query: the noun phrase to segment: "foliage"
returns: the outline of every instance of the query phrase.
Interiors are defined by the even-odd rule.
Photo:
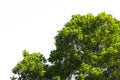
[[[57,36],[55,37],[56,41],[55,46],[56,44],[56,50],[53,50],[50,55],[49,61],[54,65],[57,67],[55,75],[59,75],[61,78],[61,80],[67,80],[65,79],[71,80],[73,75],[75,75],[77,80],[111,80],[116,79],[114,80],[119,80],[120,76],[120,70],[119,72],[120,66],[120,21],[112,17],[112,15],[102,12],[96,16],[89,14],[81,16],[82,15],[73,15],[71,20],[65,24],[65,27],[61,30],[59,31]]]
[[[56,42],[55,41],[56,49],[52,50],[48,61],[52,64],[48,65],[44,64],[45,58],[39,53],[30,54],[26,51],[23,52],[24,59],[17,64],[18,65],[13,68],[13,73],[17,74],[18,76],[17,80],[37,80],[37,78],[39,78],[38,80],[72,80],[73,78],[77,80],[119,80],[120,78],[120,21],[115,18],[111,17],[113,16],[104,12],[103,12],[95,16],[90,13],[86,15],[72,15],[72,19],[68,22],[67,22],[62,30],[60,30],[55,38]],[[10,78],[14,78],[16,77],[12,77]],[[15,79],[10,79],[13,80]]]
[[[43,56],[41,55],[43,54],[37,53],[29,54],[29,52],[25,50],[24,49],[23,54],[24,59],[19,62],[13,69],[13,73],[18,75],[18,78],[16,79],[21,80],[42,80],[45,72],[44,67],[43,61],[44,63],[45,61],[45,60]]]

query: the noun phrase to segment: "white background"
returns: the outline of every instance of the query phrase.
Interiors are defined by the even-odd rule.
[[[61,30],[65,23],[71,19],[71,15],[74,14],[83,14],[92,13],[95,15],[99,13],[104,11],[111,14],[118,19],[120,19],[120,4],[119,0],[0,0],[0,80],[10,80],[10,78],[9,78],[12,74],[11,70],[18,62],[18,61],[22,59],[22,51],[25,49],[30,51],[31,52],[41,52],[47,58],[48,58],[51,50],[55,49],[54,42],[54,38],[57,34],[57,32],[60,28]]]

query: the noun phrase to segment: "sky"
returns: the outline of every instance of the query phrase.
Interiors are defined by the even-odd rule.
[[[48,58],[51,50],[55,49],[55,47],[54,42],[55,42],[54,38],[57,34],[57,30],[58,31],[63,28],[65,23],[69,21],[71,19],[71,15],[76,14],[80,14],[84,15],[88,13],[91,13],[95,15],[104,11],[109,14],[111,14],[116,18],[120,20],[120,10],[119,12],[120,5],[120,1],[118,0],[0,0],[0,80],[10,80],[10,76],[12,76],[12,69],[18,62],[18,61],[22,60],[22,51],[25,49],[29,51],[30,53],[35,52],[40,52],[47,58]]]

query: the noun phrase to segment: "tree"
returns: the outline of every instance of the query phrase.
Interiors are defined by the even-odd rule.
[[[112,17],[112,15],[103,12],[95,16],[91,14],[83,15],[73,15],[71,20],[65,24],[65,27],[61,30],[60,30],[55,38],[56,41],[55,46],[56,44],[56,49],[52,51],[51,52],[49,59],[49,60],[52,64],[52,69],[54,69],[53,77],[58,76],[60,76],[61,80],[70,80],[74,77],[73,76],[77,79],[75,80],[119,80],[120,78],[120,21],[115,18]]]
[[[25,50],[23,52],[23,60],[20,61],[13,69],[13,73],[17,75],[11,77],[11,80],[61,80],[72,80],[73,78],[76,80],[120,80],[120,21],[115,18],[113,18],[111,14],[108,14],[104,12],[103,12],[95,16],[91,14],[83,15],[72,15],[72,19],[68,22],[67,22],[62,30],[60,30],[55,38],[56,42],[55,41],[56,49],[51,51],[50,58],[49,56],[48,60],[51,64],[50,65],[46,64],[46,60],[43,56],[43,55],[39,53],[35,53],[29,54],[29,52]]]
[[[18,76],[19,77],[13,77],[15,76],[11,77],[11,80],[17,80],[15,79],[20,80],[43,80],[44,79],[45,69],[44,68],[45,64],[44,64],[46,60],[45,59],[42,54],[38,53],[35,53],[29,54],[29,52],[25,50],[23,52],[23,60],[22,60],[14,67],[12,71],[14,71],[12,72]]]

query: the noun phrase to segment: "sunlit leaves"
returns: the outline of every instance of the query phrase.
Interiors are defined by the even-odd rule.
[[[95,16],[91,14],[83,15],[75,14],[77,15],[72,15],[72,19],[68,22],[66,23],[64,28],[61,29],[63,30],[58,31],[58,33],[55,38],[55,41],[56,49],[51,51],[50,57],[49,57],[48,61],[51,62],[51,65],[47,65],[45,64],[46,60],[43,56],[43,55],[39,53],[35,53],[29,54],[29,52],[25,50],[24,52],[23,50],[23,60],[20,61],[13,69],[13,73],[17,74],[19,76],[17,77],[11,77],[12,80],[15,80],[16,78],[20,80],[47,80],[72,80],[73,78],[77,80],[120,80],[120,21],[114,18],[113,18],[111,14],[107,14],[103,12]]]
[[[39,53],[35,53],[29,54],[29,52],[25,50],[24,49],[23,54],[24,59],[19,62],[13,69],[13,73],[17,74],[19,76],[18,79],[27,80],[25,79],[32,80],[30,79],[34,80],[32,79],[38,79],[38,80],[42,79],[43,75],[44,77],[45,70],[44,69],[43,58],[42,54],[41,54],[38,52]]]
[[[114,18],[113,18],[111,14],[106,14],[104,11],[96,16],[95,16],[91,14],[83,15],[75,14],[77,15],[72,15],[72,19],[68,22],[66,23],[64,28],[57,33],[59,34],[55,37],[56,41],[55,46],[56,44],[56,50],[53,50],[50,56],[49,61],[55,64],[57,63],[61,64],[58,69],[63,69],[64,71],[57,75],[63,76],[64,75],[69,75],[65,77],[64,78],[64,79],[68,79],[70,76],[71,75],[76,75],[76,79],[81,80],[99,80],[103,79],[106,80],[110,80],[108,79],[115,76],[109,75],[107,77],[105,73],[107,72],[107,74],[116,74],[118,69],[113,65],[120,63],[119,61],[120,59],[120,36],[120,21]],[[112,71],[110,71],[115,69],[117,71],[113,72]],[[66,74],[64,73],[69,72]],[[117,79],[117,77],[114,78]]]

